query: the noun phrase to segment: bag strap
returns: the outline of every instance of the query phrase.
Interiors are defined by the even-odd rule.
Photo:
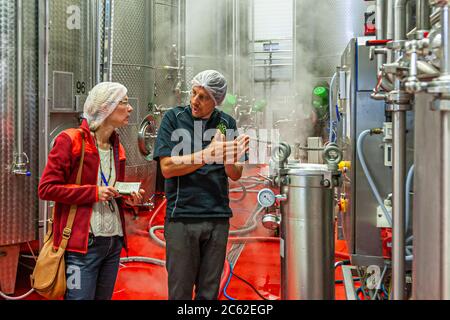
[[[71,236],[72,228],[74,222],[77,209],[77,205],[72,205],[70,209],[68,218],[66,226],[64,230],[63,229],[62,240],[60,246],[61,249],[65,250],[67,246],[69,240]],[[84,132],[80,129],[81,136],[82,140],[82,144],[81,153],[80,163],[76,180],[76,185],[81,185],[82,171],[84,162],[85,150],[85,139]]]

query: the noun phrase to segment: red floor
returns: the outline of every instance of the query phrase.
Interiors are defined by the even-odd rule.
[[[253,241],[247,243],[234,268],[234,273],[250,283],[267,299],[280,299],[280,265],[279,242],[257,242]],[[167,274],[164,267],[155,265],[140,263],[128,263],[120,267],[113,300],[167,300]],[[139,213],[137,218],[127,215],[127,226],[130,252],[129,256],[149,257],[164,260],[165,256],[164,248],[157,245],[148,235],[149,221],[155,212]],[[231,230],[242,227],[256,207],[256,193],[248,193],[243,201],[231,203],[234,215],[230,222]],[[232,277],[227,289],[228,296],[238,300],[262,300],[251,287],[236,277]],[[29,276],[30,270],[21,266],[18,273],[16,296],[29,291]],[[259,221],[257,229],[245,237],[274,237],[274,232],[265,229]],[[154,218],[152,226],[163,224],[165,208],[160,208],[159,212]],[[336,285],[336,300],[345,300],[345,295],[343,285]],[[336,251],[346,252],[345,243],[338,241],[336,245]],[[336,272],[336,279],[342,279],[340,267]],[[33,294],[26,299],[41,299],[37,294]],[[225,296],[221,294],[220,300],[228,300]],[[231,188],[240,187],[232,183]],[[162,239],[162,232],[158,233]],[[124,251],[122,256],[126,256]]]

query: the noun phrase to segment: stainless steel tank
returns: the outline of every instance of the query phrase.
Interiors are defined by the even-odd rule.
[[[38,102],[38,76],[39,66],[37,56],[38,45],[37,18],[38,11],[37,2],[33,1],[12,1],[0,0],[0,157],[0,291],[9,294],[14,292],[20,248],[21,244],[35,240],[37,236],[38,216],[37,182],[39,178],[38,162],[39,162],[38,122],[40,110],[37,106]],[[23,163],[24,172],[13,170],[20,169]],[[27,176],[26,171],[31,172]]]
[[[282,300],[334,300],[334,226],[333,203],[333,189],[327,187],[331,173],[326,165],[306,164],[290,164],[280,171],[281,193],[287,196],[287,200],[281,204],[282,221],[281,226],[281,295]]]

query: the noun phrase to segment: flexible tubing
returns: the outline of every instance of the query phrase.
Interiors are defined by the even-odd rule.
[[[165,266],[166,264],[164,260],[156,259],[155,258],[141,257],[136,256],[136,257],[121,258],[120,261],[122,263],[129,263],[136,262],[143,263],[152,264],[160,266]]]
[[[167,199],[165,198],[158,206],[156,209],[149,222],[149,230],[152,226],[153,222],[155,218],[161,211],[163,207],[167,205]]]
[[[36,290],[32,289],[30,291],[23,295],[22,296],[14,297],[9,296],[0,291],[0,297],[1,297],[6,300],[15,301],[22,300],[26,298],[30,295]]]
[[[230,231],[229,234],[232,235],[237,235],[246,234],[251,232],[257,229],[258,225],[258,220],[257,222],[258,215],[265,209],[261,207],[254,213],[252,221],[253,221],[252,225],[249,226],[241,229],[235,230]]]
[[[223,292],[224,296],[229,300],[235,301],[236,299],[229,296],[226,291],[231,281],[232,277],[232,272],[233,268],[231,264],[229,264],[230,272],[229,276],[228,277],[227,281],[224,287]]]
[[[363,153],[363,143],[365,139],[371,132],[371,130],[365,130],[359,135],[357,143],[357,151],[358,157],[366,177],[371,188],[373,194],[383,211],[385,216],[389,224],[392,228],[392,218],[390,214],[387,210],[375,184],[368,168]]]
[[[219,297],[224,293],[225,287],[231,275],[230,263],[229,263],[228,259],[225,259],[225,262],[223,272],[220,283],[219,292],[220,293]]]

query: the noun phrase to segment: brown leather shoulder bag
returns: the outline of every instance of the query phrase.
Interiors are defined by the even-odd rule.
[[[53,225],[53,219],[55,210],[53,208],[53,216],[48,225],[48,231],[45,237],[43,246],[39,254],[33,274],[30,276],[32,288],[40,295],[50,300],[60,299],[64,297],[66,290],[66,272],[64,256],[67,245],[70,238],[77,209],[77,205],[71,205],[67,223],[62,236],[62,240],[58,250],[54,250]],[[85,147],[84,133],[80,130],[82,139],[81,157],[76,182],[77,186],[81,184],[82,169],[84,161]]]

